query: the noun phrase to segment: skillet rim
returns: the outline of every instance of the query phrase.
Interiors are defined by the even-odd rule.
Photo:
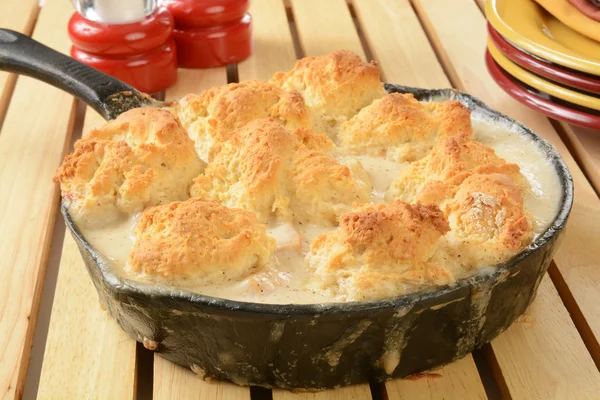
[[[66,203],[61,199],[61,210],[67,227],[89,254],[99,269],[104,283],[120,294],[131,296],[146,296],[171,300],[182,300],[194,305],[223,310],[262,314],[277,315],[284,317],[291,315],[332,315],[347,314],[380,310],[384,308],[402,308],[438,297],[442,298],[455,292],[487,282],[493,282],[510,273],[524,260],[540,249],[557,235],[565,225],[573,205],[574,191],[572,177],[563,159],[554,146],[521,123],[502,113],[491,108],[475,97],[455,89],[424,89],[400,85],[384,84],[387,93],[411,93],[420,101],[443,97],[447,100],[459,100],[472,111],[477,110],[486,117],[507,126],[508,130],[530,137],[554,167],[559,179],[562,191],[557,214],[547,229],[527,247],[507,261],[485,269],[493,272],[483,271],[449,285],[433,287],[426,290],[388,298],[364,301],[305,304],[278,304],[249,302],[219,298],[192,292],[188,290],[154,284],[137,282],[121,278],[111,271],[109,263],[90,244],[75,225],[68,211]]]

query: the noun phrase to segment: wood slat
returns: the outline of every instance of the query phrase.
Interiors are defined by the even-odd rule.
[[[319,392],[309,393],[311,392],[301,393],[295,393],[283,390],[273,390],[273,400],[355,400],[370,399],[372,398],[369,385],[356,385],[336,389]]]
[[[181,367],[164,359],[155,353],[154,361],[153,398],[157,400],[168,399],[240,399],[250,399],[250,393],[248,388],[242,388],[227,382],[215,381],[210,383],[203,380],[186,368]],[[177,83],[166,91],[166,100],[173,100],[178,99],[189,93],[198,93],[205,89],[215,86],[226,84],[227,80],[225,67],[205,70],[181,69],[180,68]]]
[[[250,10],[253,20],[253,39],[254,43],[253,56],[238,64],[238,72],[240,79],[256,79],[267,82],[275,72],[290,70],[294,65],[296,56],[284,5],[281,0],[252,0]]]
[[[426,375],[417,379],[409,379],[397,380],[392,384],[386,384],[387,400],[402,400],[439,399],[443,398],[467,400],[472,399],[487,399],[485,391],[473,359],[470,354],[464,358],[435,371],[430,375]]]
[[[506,383],[504,390],[508,389],[508,395],[515,399],[546,399],[550,398],[563,399],[597,399],[600,392],[598,373],[590,357],[586,356],[586,349],[576,329],[572,326],[568,313],[563,306],[554,286],[547,275],[540,284],[540,290],[553,295],[538,296],[526,313],[505,332],[492,342],[495,357],[503,379]],[[557,335],[541,335],[532,333],[540,330],[557,332]],[[539,315],[552,315],[552,318],[538,319]],[[569,321],[569,329],[565,329],[563,321]],[[540,349],[536,354],[532,354],[532,348]]]
[[[18,398],[22,392],[37,315],[45,270],[58,203],[58,190],[52,179],[55,170],[61,161],[70,137],[74,118],[74,99],[69,95],[44,83],[25,77],[19,77],[4,122],[0,138],[0,251],[3,256],[0,262],[0,353],[0,398]],[[66,29],[56,29],[66,25],[73,6],[61,0],[52,0],[47,2],[40,14],[33,34],[33,38],[67,53],[69,46]]]
[[[127,335],[100,305],[96,290],[89,276],[76,244],[68,231],[64,241],[47,339],[38,393],[38,397],[43,399],[82,398],[104,398],[113,397],[125,399],[135,399],[136,363],[136,341]],[[105,123],[102,117],[90,108],[87,107],[83,129],[84,137],[94,128],[101,126]]]
[[[136,342],[126,334],[100,305],[96,291],[86,270],[76,244],[68,232],[65,237],[56,290],[38,393],[39,399],[97,399],[108,398],[135,399]]]
[[[0,14],[0,27],[17,31],[27,35],[31,35],[39,9],[37,0],[6,0],[1,3],[2,11]],[[16,81],[16,75],[0,71],[0,127],[2,126],[2,122],[13,89]]]
[[[408,85],[425,88],[442,88],[451,87],[423,30],[408,0],[354,0],[353,4],[364,36],[373,56],[379,63],[382,73],[384,82]]]
[[[155,354],[154,359],[154,391],[153,395],[154,399],[174,400],[185,399],[218,400],[250,400],[250,392],[248,388],[217,381],[210,382],[206,382],[201,379],[189,369],[178,366]]]
[[[365,55],[345,0],[292,0],[291,3],[301,45],[304,55],[309,56],[325,55],[337,50],[350,50],[364,58]]]
[[[569,149],[588,178],[598,194],[600,192],[600,133],[597,131],[575,126],[565,123],[560,124],[566,136],[562,138],[569,144]]]
[[[512,116],[521,121],[552,143],[563,156],[573,174],[577,195],[565,238],[555,258],[559,270],[571,289],[590,325],[600,329],[600,322],[598,302],[600,298],[600,271],[597,267],[596,238],[600,236],[600,202],[565,146],[547,119],[543,116],[523,106],[502,91],[493,81],[486,71],[483,58],[486,41],[485,30],[485,20],[473,0],[456,0],[450,4],[442,0],[415,0],[414,4],[429,35],[454,84],[480,98],[491,106]],[[531,315],[537,322],[525,330],[512,330],[505,333],[501,340],[492,342],[494,353],[513,357],[513,364],[503,364],[500,357],[499,362],[510,393],[517,397],[525,391],[541,387],[556,394],[568,392],[575,398],[582,398],[591,393],[600,393],[600,376],[589,354],[583,346],[578,333],[561,304],[561,300],[551,285],[541,285],[537,299],[538,307],[532,308]],[[552,349],[557,352],[554,364],[548,365],[548,359],[542,359],[539,354],[548,351],[548,343],[553,343]],[[510,372],[517,370],[522,379],[518,382]],[[535,380],[523,380],[535,376],[525,371],[536,371]],[[571,352],[559,351],[569,347]],[[552,305],[545,309],[544,304]]]
[[[354,0],[354,8],[370,49],[385,75],[385,79],[389,82],[412,86],[434,88],[451,86],[441,67],[421,25],[408,0]],[[485,398],[485,392],[477,368],[471,355],[467,355],[464,359],[446,366],[441,371],[442,378],[423,378],[415,381],[407,380],[398,380],[386,382],[386,390],[390,399],[414,398],[437,398],[441,394],[454,398]]]

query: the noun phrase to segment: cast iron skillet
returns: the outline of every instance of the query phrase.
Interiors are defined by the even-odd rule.
[[[520,123],[490,108],[472,96],[453,90],[428,90],[387,84],[387,92],[413,93],[420,101],[458,99],[471,110],[473,119],[500,126],[527,137],[540,148],[554,168],[562,186],[559,211],[549,228],[528,247],[508,261],[455,284],[417,293],[376,301],[303,305],[278,305],[241,302],[205,296],[169,287],[161,287],[125,280],[113,274],[107,262],[86,240],[74,224],[64,203],[61,209],[67,226],[75,239],[101,300],[121,327],[134,338],[171,361],[190,368],[201,376],[229,380],[239,384],[314,390],[403,376],[445,364],[460,358],[497,336],[522,314],[534,298],[539,284],[559,244],[573,201],[573,186],[570,174],[563,160],[552,146]],[[75,61],[15,32],[0,29],[0,68],[38,78],[69,92],[86,102],[109,120],[131,107],[162,105],[121,82]]]

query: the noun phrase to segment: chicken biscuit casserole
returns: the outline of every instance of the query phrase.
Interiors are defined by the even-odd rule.
[[[320,303],[370,300],[396,296],[446,285],[487,270],[515,256],[545,230],[556,215],[560,196],[558,178],[538,148],[521,135],[470,120],[470,111],[458,101],[419,102],[410,94],[386,93],[376,63],[365,63],[352,52],[340,51],[329,55],[300,59],[292,71],[276,73],[269,82],[247,81],[209,89],[197,95],[191,94],[163,109],[146,107],[130,110],[78,141],[57,172],[55,180],[60,183],[63,199],[83,236],[109,262],[116,274],[127,279],[176,287],[211,296],[262,303]]]

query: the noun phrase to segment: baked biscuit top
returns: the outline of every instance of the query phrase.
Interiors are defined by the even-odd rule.
[[[334,144],[325,136],[304,130],[289,131],[270,118],[254,121],[232,133],[229,139],[214,146],[211,152],[211,160],[205,172],[196,178],[191,188],[191,196],[214,198],[231,207],[237,207],[256,212],[260,221],[265,222],[274,217],[284,220],[307,221],[328,221],[333,224],[340,213],[349,210],[354,202],[369,202],[370,186],[352,173],[350,168],[339,163],[318,149],[333,151]]]
[[[201,158],[207,162],[209,152],[213,144],[226,140],[234,130],[242,127],[252,120],[269,117],[278,123],[290,129],[301,128],[310,128],[312,124],[311,112],[306,106],[304,99],[298,92],[282,90],[274,85],[253,80],[213,88],[205,91],[198,95],[191,94],[183,97],[173,109],[187,129],[190,136],[196,143],[197,149]]]
[[[515,164],[509,163],[497,155],[493,149],[473,139],[471,135],[463,132],[456,135],[440,139],[427,156],[408,165],[392,183],[386,195],[387,199],[400,199],[406,201],[414,201],[419,200],[423,202],[440,204],[438,200],[446,198],[446,191],[459,184],[467,177],[476,173],[500,173],[508,175],[517,182],[524,182],[519,166]]]
[[[182,127],[176,117],[164,110],[147,108],[129,110],[99,129],[93,130],[88,137],[77,141],[73,152],[67,156],[53,179],[61,185],[62,196],[69,204],[74,217],[81,223],[102,223],[117,217],[121,213],[129,214],[141,211],[146,207],[189,198],[187,191],[193,178],[203,171],[204,165],[195,151],[193,142]]]
[[[356,116],[341,125],[338,137],[341,146],[350,151],[382,156],[394,161],[400,162],[417,160],[425,156],[439,140],[459,134],[471,135],[470,111],[459,102],[450,100],[441,103],[433,102],[422,103],[416,100],[412,94],[391,93],[363,108]]]
[[[225,207],[215,200],[193,198],[182,202],[176,202],[147,209],[142,215],[135,230],[136,241],[128,261],[127,267],[131,272],[142,275],[169,278],[193,278],[196,283],[212,281],[213,282],[241,278],[264,267],[275,247],[275,240],[267,236],[265,226],[258,223],[255,214],[243,210]]]
[[[367,63],[363,62],[359,56],[349,51],[338,51],[325,56],[308,57],[298,60],[294,68],[288,72],[277,72],[269,82],[287,91],[294,90],[302,94],[308,106],[314,110],[321,120],[321,124],[313,127],[318,131],[328,131],[335,134],[338,124],[352,117],[364,107],[369,105],[376,99],[382,98],[386,93],[380,78],[380,72],[375,62]]]
[[[347,300],[359,300],[392,296],[401,291],[406,292],[409,285],[419,287],[452,282],[452,275],[443,266],[427,263],[435,251],[440,238],[449,231],[448,222],[437,206],[426,206],[395,201],[387,204],[363,205],[340,217],[340,228],[320,236],[314,241],[306,258],[309,268],[313,269],[316,279],[308,285],[313,291],[326,291],[329,295],[341,297]]]

